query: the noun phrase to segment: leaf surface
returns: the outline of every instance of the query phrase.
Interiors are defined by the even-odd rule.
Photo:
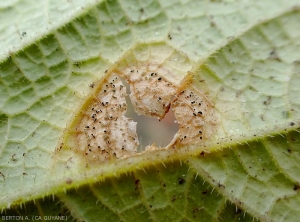
[[[3,209],[25,204],[32,210],[8,209],[6,215],[17,214],[35,214],[34,207],[28,202],[54,193],[61,206],[47,212],[46,206],[53,201],[49,197],[44,202],[37,200],[40,215],[53,215],[68,211],[75,220],[95,221],[98,217],[105,221],[132,221],[136,220],[165,221],[200,221],[232,220],[295,221],[299,216],[299,129],[299,60],[299,1],[173,1],[133,1],[75,1],[64,3],[53,1],[47,5],[31,4],[16,1],[0,3],[2,22],[0,36],[4,40],[1,45],[0,86],[0,185],[1,194],[0,204]],[[194,74],[193,87],[212,104],[213,118],[205,117],[204,129],[209,129],[212,134],[196,145],[186,144],[175,149],[158,149],[127,157],[87,166],[86,158],[78,158],[74,147],[62,143],[71,130],[72,123],[84,112],[89,100],[103,82],[101,78],[115,72],[134,69],[158,69],[164,79],[177,85],[189,73]],[[62,145],[64,152],[57,152]],[[14,17],[17,11],[23,12]]]

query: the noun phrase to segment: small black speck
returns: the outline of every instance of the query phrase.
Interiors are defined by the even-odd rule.
[[[182,178],[178,178],[178,183],[181,185],[185,183],[185,180]]]
[[[158,81],[162,80],[161,76],[160,78],[159,76]]]
[[[237,209],[236,214],[240,214],[242,211],[241,209]]]
[[[295,124],[296,123],[292,122],[291,121],[290,126],[294,126]]]

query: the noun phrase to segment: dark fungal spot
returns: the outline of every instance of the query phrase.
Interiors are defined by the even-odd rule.
[[[178,182],[180,186],[181,185],[185,183],[185,180],[182,178],[178,178]]]
[[[173,202],[178,198],[176,196],[173,196],[171,201]]]
[[[242,213],[242,211],[239,207],[236,211],[236,214],[238,214]]]

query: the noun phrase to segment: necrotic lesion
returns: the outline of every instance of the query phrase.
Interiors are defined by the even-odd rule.
[[[122,158],[136,153],[137,147],[139,143],[136,131],[136,123],[126,117],[125,114],[127,109],[126,102],[126,89],[119,77],[115,75],[112,75],[102,82],[101,86],[93,97],[91,104],[85,110],[81,112],[82,114],[81,120],[76,128],[77,131],[75,139],[78,141],[76,150],[82,153],[82,155],[90,161],[104,162],[111,159],[118,158]]]

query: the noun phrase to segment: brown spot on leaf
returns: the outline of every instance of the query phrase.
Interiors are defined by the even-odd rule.
[[[200,144],[204,140],[208,140],[212,135],[215,131],[216,119],[213,106],[209,103],[206,97],[200,92],[192,87],[189,87],[182,91],[176,96],[172,102],[172,109],[179,125],[179,130],[176,135],[177,143],[182,144]]]
[[[125,114],[127,109],[125,97],[126,95],[126,89],[118,76],[114,75],[111,75],[105,79],[97,90],[95,90],[88,100],[86,105],[81,111],[76,120],[73,124],[72,129],[67,132],[66,141],[66,145],[73,148],[76,153],[82,154],[86,158],[87,162],[104,162],[110,159],[121,158],[134,154],[139,143],[136,132],[136,123],[126,117]],[[126,144],[122,142],[126,140]]]
[[[69,161],[67,166],[78,163],[86,167],[90,164],[100,164],[112,160],[128,157],[137,153],[137,148],[139,144],[136,132],[136,123],[125,116],[127,108],[126,99],[126,88],[121,80],[122,77],[129,85],[131,91],[130,96],[135,112],[140,115],[144,115],[161,119],[164,118],[171,107],[179,127],[178,131],[175,135],[173,141],[165,148],[177,148],[186,145],[197,144],[202,144],[211,139],[216,130],[217,120],[214,107],[209,99],[203,92],[193,86],[194,77],[192,73],[188,72],[192,67],[191,64],[185,56],[175,52],[164,46],[162,48],[169,53],[161,53],[159,45],[152,48],[141,53],[136,50],[131,53],[127,54],[109,70],[105,71],[105,76],[101,81],[91,85],[91,92],[74,117],[71,123],[67,128],[60,142],[55,155],[62,156],[63,161]],[[146,152],[158,149],[155,145],[147,146]],[[138,59],[135,53],[139,53],[143,57],[144,53],[149,56],[145,59]],[[182,63],[170,62],[172,57],[183,62]],[[183,184],[186,180],[179,178],[178,183]],[[85,160],[83,164],[81,160],[76,159],[79,156]],[[152,51],[158,50],[151,56]],[[74,155],[70,157],[71,154],[77,154],[75,158]],[[184,64],[186,68],[181,68]],[[64,152],[66,155],[59,154]]]
[[[135,112],[140,115],[155,117],[162,119],[170,108],[170,103],[172,99],[176,92],[176,86],[172,83],[168,81],[163,77],[168,71],[159,66],[140,66],[133,69],[130,67],[124,70],[115,69],[114,72],[122,76],[127,82],[130,86],[130,98],[134,107]]]
[[[70,185],[71,184],[73,183],[73,180],[69,178],[66,179],[66,184]]]

